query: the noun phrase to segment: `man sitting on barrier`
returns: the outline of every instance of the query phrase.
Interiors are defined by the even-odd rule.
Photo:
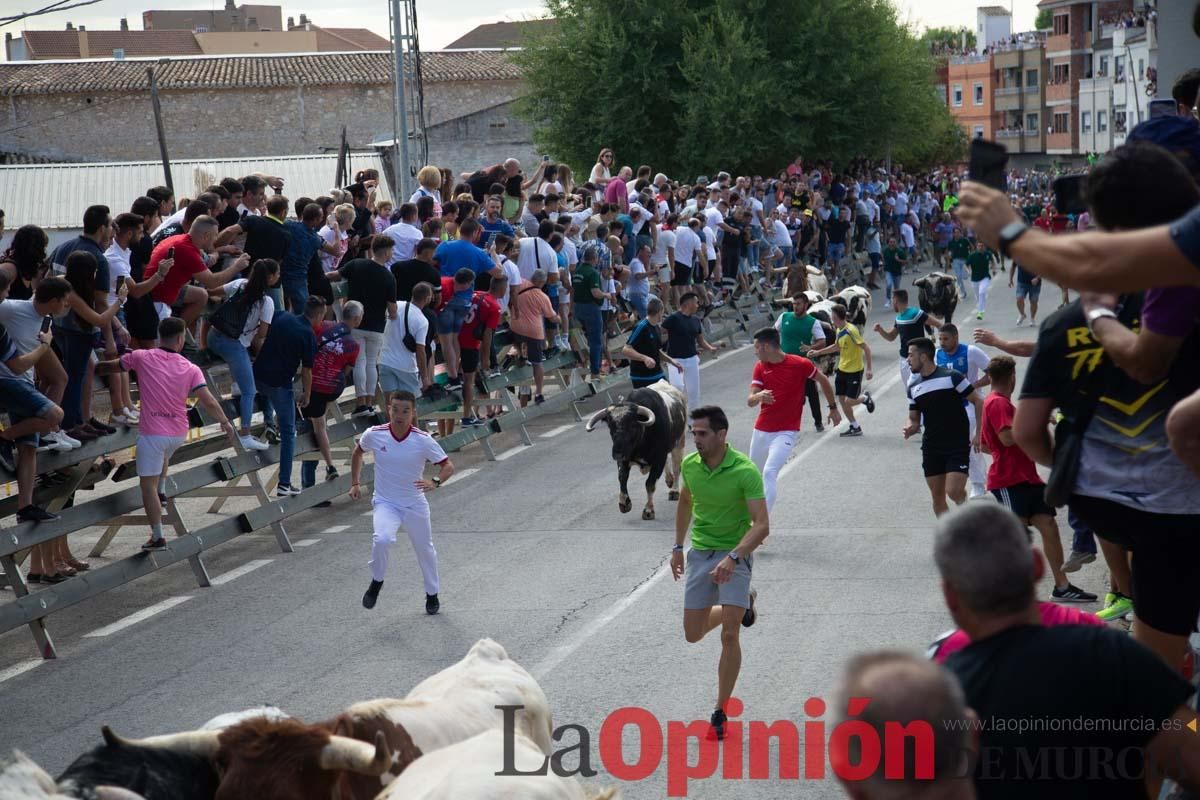
[[[117,362],[101,362],[111,366],[117,363],[125,370],[136,370],[142,411],[136,450],[136,465],[145,509],[151,529],[151,536],[142,546],[142,550],[160,550],[166,547],[162,529],[162,504],[166,502],[165,484],[172,454],[185,442],[189,428],[187,398],[194,394],[205,410],[218,422],[232,444],[237,440],[235,431],[218,402],[208,388],[201,370],[179,353],[185,342],[186,323],[178,317],[168,317],[159,324],[160,348],[127,352]]]

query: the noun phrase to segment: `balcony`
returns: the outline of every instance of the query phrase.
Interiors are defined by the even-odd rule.
[[[999,139],[1020,139],[1022,136],[1022,132],[1017,130],[997,129],[999,130],[994,131],[994,136]]]
[[[972,54],[968,55],[959,55],[951,56],[949,60],[949,65],[963,65],[988,63],[990,56],[986,55],[979,55]]]
[[[1075,138],[1072,133],[1068,132],[1062,133],[1051,133],[1046,136],[1046,147],[1047,151],[1054,150],[1074,151],[1076,145]]]
[[[1047,103],[1071,100],[1077,95],[1077,87],[1074,82],[1067,81],[1055,84],[1054,83],[1046,85],[1045,98]]]
[[[1022,92],[1022,87],[1018,86],[1013,87],[999,87],[994,90],[994,96],[998,97],[1018,95]]]
[[[993,100],[993,107],[995,111],[1017,111],[1021,109],[1022,105],[1022,100],[1020,94],[1021,89],[1011,89],[1002,95],[1003,90],[996,90]]]
[[[1085,36],[1082,31],[1073,31],[1068,34],[1055,35],[1047,37],[1045,49],[1048,57],[1055,53],[1073,50],[1079,50],[1083,49],[1087,46]]]

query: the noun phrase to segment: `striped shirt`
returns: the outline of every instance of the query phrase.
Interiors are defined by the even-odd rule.
[[[924,376],[915,372],[910,379],[907,391],[910,402],[910,411],[917,411],[924,417],[922,446],[923,450],[942,453],[960,453],[970,440],[971,433],[963,401],[973,396],[974,387],[960,372],[937,366],[930,374]]]

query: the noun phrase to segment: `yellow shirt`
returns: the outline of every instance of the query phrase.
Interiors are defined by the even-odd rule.
[[[842,372],[849,373],[863,372],[864,368],[864,353],[863,349],[864,341],[858,329],[853,325],[847,322],[836,334],[836,341],[839,347],[840,355],[837,369]]]

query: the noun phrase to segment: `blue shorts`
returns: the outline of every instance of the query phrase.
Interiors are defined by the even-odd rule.
[[[21,378],[0,376],[0,402],[8,412],[11,424],[15,425],[26,419],[44,416],[55,404],[36,389],[32,383]],[[37,448],[40,442],[38,434],[33,433],[16,440],[18,444],[28,444]]]
[[[844,258],[846,252],[844,243],[829,243],[827,247],[827,259],[834,262],[838,262]]]
[[[437,313],[437,331],[438,335],[459,333],[462,329],[469,311],[469,304],[463,304],[456,300],[452,300]]]
[[[1037,302],[1040,296],[1041,284],[1025,284],[1018,282],[1015,286],[1015,297],[1018,299],[1028,298],[1031,302]]]

